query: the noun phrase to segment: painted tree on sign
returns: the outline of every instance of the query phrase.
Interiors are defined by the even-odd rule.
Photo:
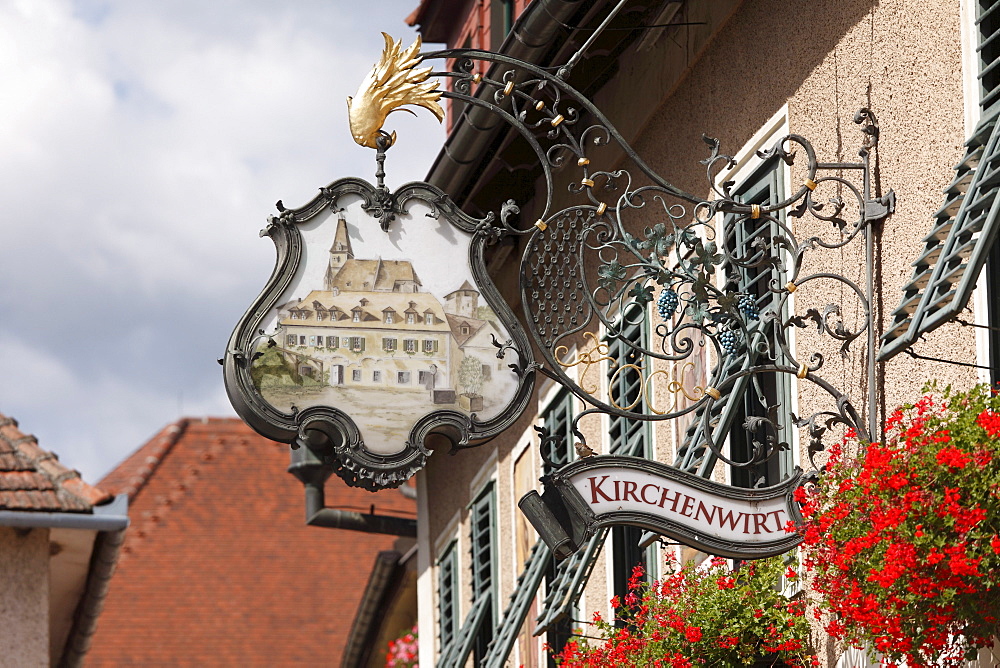
[[[482,364],[476,357],[467,355],[463,359],[459,369],[459,384],[463,389],[465,394],[472,396],[478,396],[481,392],[484,379],[482,371]]]

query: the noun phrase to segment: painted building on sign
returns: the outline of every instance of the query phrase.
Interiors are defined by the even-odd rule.
[[[466,281],[442,300],[426,291],[409,260],[355,259],[344,219],[339,219],[331,252],[324,290],[312,290],[305,298],[283,305],[278,319],[281,329],[277,351],[294,364],[297,373],[326,385],[356,388],[430,392],[436,403],[455,404],[461,395],[480,395],[483,380],[502,368],[490,336],[500,337],[491,308],[480,304],[479,293]]]

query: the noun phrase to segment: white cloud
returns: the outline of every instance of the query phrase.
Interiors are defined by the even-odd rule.
[[[93,477],[178,415],[177,397],[183,395],[185,413],[227,411],[217,364],[231,327],[270,275],[274,254],[270,240],[256,238],[276,200],[298,207],[313,197],[318,187],[346,175],[374,178],[374,152],[353,145],[347,126],[345,101],[382,49],[379,29],[412,40],[412,32],[402,22],[414,0],[368,4],[358,13],[352,3],[180,2],[30,0],[0,5],[0,71],[4,72],[5,102],[0,107],[0,198],[4,237],[0,249],[0,411],[19,418],[25,429],[46,437],[42,444]],[[415,118],[391,118],[401,136],[387,163],[390,185],[423,177],[445,134],[427,113]]]

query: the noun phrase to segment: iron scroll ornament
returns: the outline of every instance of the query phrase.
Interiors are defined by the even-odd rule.
[[[702,162],[712,196],[706,199],[681,190],[661,177],[634,151],[599,108],[566,81],[566,69],[543,68],[503,55],[470,48],[421,53],[422,63],[444,59],[449,67],[428,74],[449,84],[440,94],[452,102],[454,115],[467,116],[470,127],[484,127],[483,117],[499,118],[514,130],[538,159],[544,189],[536,199],[536,223],[504,232],[525,237],[519,271],[524,318],[541,358],[536,370],[568,389],[588,407],[574,416],[571,429],[579,448],[588,446],[579,422],[596,413],[634,420],[663,421],[694,414],[702,427],[696,448],[709,448],[712,457],[678,457],[677,466],[706,477],[717,459],[743,469],[759,466],[790,446],[792,425],[807,429],[809,459],[824,448],[823,440],[835,428],[854,430],[863,440],[876,433],[874,292],[874,229],[895,210],[895,193],[876,194],[869,162],[880,136],[876,117],[866,108],[853,117],[863,135],[856,162],[822,162],[806,137],[788,133],[757,153],[758,160],[798,168],[803,178],[786,194],[761,202],[745,201],[721,175],[737,165],[714,138],[704,137],[709,154]],[[868,395],[860,412],[849,397],[819,376],[828,354],[792,343],[795,329],[813,328],[845,356],[856,341],[867,341]],[[659,406],[636,399],[621,404],[584,381],[588,369],[606,369],[608,341],[619,341],[638,361],[618,368],[639,377],[646,400],[648,388],[657,383],[674,401]],[[834,406],[800,418],[765,397],[764,379],[776,375],[809,384],[826,393]],[[748,416],[745,427],[751,447],[743,460],[725,454],[727,424],[715,412],[730,396],[755,395],[765,414]],[[846,248],[863,242],[864,276],[861,282],[831,271],[810,271],[809,254]],[[597,165],[600,147],[614,143],[632,169],[601,170]],[[644,344],[629,340],[625,332],[654,308],[651,340]],[[801,307],[814,294],[832,286],[847,296],[844,304]],[[806,217],[828,224],[828,233],[799,238],[790,223]],[[684,381],[685,368],[696,358],[710,359],[711,369],[697,384]],[[575,203],[557,210],[556,183],[561,178]],[[772,272],[755,293],[745,288],[741,276]],[[740,229],[749,231],[743,244],[731,243]],[[854,323],[845,314],[858,313]]]
[[[237,324],[222,362],[227,393],[238,415],[261,435],[297,447],[305,444],[350,485],[375,490],[399,486],[425,464],[433,438],[454,449],[480,444],[499,434],[521,414],[532,392],[535,375],[527,336],[487,275],[483,251],[503,235],[488,217],[482,221],[463,214],[442,191],[426,183],[409,183],[393,193],[355,177],[333,182],[302,208],[279,210],[260,234],[273,240],[277,254],[275,267],[266,286]],[[423,290],[418,268],[432,262],[436,272],[449,262],[440,254],[414,262],[388,257],[361,259],[356,235],[378,240],[383,248],[415,251],[423,243],[451,244],[460,254],[451,266],[466,267],[473,280],[456,286],[456,314],[446,312],[439,295]],[[495,361],[492,367],[493,386],[505,388],[504,400],[487,412],[457,405],[453,380],[459,369],[445,367],[450,356],[459,355],[452,334],[464,325],[479,329],[462,342],[468,347],[475,333],[482,339],[471,367],[484,361],[486,345]],[[412,404],[400,410],[407,428],[401,445],[364,438],[385,428],[394,409],[392,395],[375,393],[371,385],[381,382]],[[325,290],[315,290],[304,270],[308,255],[330,248]],[[379,412],[368,425],[341,402],[351,403],[348,372],[358,381],[354,404],[367,403]],[[376,275],[391,285],[360,284],[360,280]],[[407,327],[424,331],[423,338],[404,338]],[[410,399],[395,381],[405,377]],[[389,309],[373,314],[376,305]],[[487,303],[478,306],[477,294]]]
[[[855,430],[862,439],[875,432],[873,228],[894,210],[894,194],[873,195],[868,157],[877,145],[878,127],[873,114],[864,108],[854,117],[864,136],[857,162],[821,163],[808,139],[791,133],[780,137],[757,158],[800,168],[805,178],[788,193],[759,202],[744,201],[720,175],[736,165],[734,158],[721,153],[718,141],[705,137],[710,155],[703,161],[712,198],[697,197],[670,184],[647,165],[594,104],[564,80],[567,67],[555,72],[496,53],[463,49],[418,54],[419,42],[405,51],[387,38],[387,51],[355,97],[350,109],[352,132],[359,143],[377,148],[377,187],[353,178],[336,182],[309,205],[274,217],[268,229],[280,256],[269,286],[239,324],[225,357],[227,387],[240,415],[266,436],[326,451],[329,462],[348,482],[372,489],[397,485],[422,466],[428,454],[424,439],[433,433],[448,436],[453,448],[473,446],[499,434],[526,407],[537,370],[565,387],[589,407],[575,416],[571,428],[580,448],[588,447],[578,423],[594,412],[631,420],[664,421],[694,413],[702,426],[698,446],[713,453],[693,464],[679,457],[678,467],[706,476],[718,458],[736,467],[757,467],[789,447],[788,408],[769,404],[761,380],[778,375],[810,383],[833,398],[835,408],[790,421],[809,430],[809,457],[823,449],[822,438],[835,424]],[[485,421],[473,412],[434,411],[435,417],[415,423],[401,452],[377,453],[368,448],[345,411],[328,406],[276,410],[254,392],[251,371],[262,341],[279,332],[260,327],[291,282],[303,243],[293,232],[322,211],[333,211],[345,192],[359,199],[363,210],[389,232],[409,201],[419,201],[473,238],[469,259],[478,285],[510,336],[494,344],[516,377],[517,393],[503,410]],[[512,127],[538,159],[544,188],[531,226],[512,226],[508,217],[520,204],[509,199],[499,212],[477,220],[463,213],[442,192],[426,184],[412,184],[390,194],[382,182],[385,152],[395,138],[380,128],[388,113],[406,103],[436,110],[438,96],[450,99],[458,112],[498,118]],[[853,342],[867,335],[868,415],[859,415],[849,398],[818,376],[826,360],[822,352],[792,345],[793,330],[813,326],[845,353]],[[617,371],[640,376],[643,396],[657,382],[676,401],[666,406],[634,399],[621,402],[586,384],[587,370],[606,361],[607,340],[621,342],[638,362],[621,365]],[[530,341],[487,277],[481,249],[507,235],[521,237],[520,290]],[[748,415],[744,425],[752,445],[744,460],[726,456],[722,448],[728,426],[712,412],[732,395],[753,394],[763,403],[764,415]],[[805,258],[814,251],[846,248],[856,240],[864,240],[865,285],[833,272],[809,271]],[[812,287],[831,282],[851,299],[852,310],[833,304],[796,311]],[[615,144],[633,169],[601,170],[590,164],[608,144]],[[789,219],[807,216],[830,224],[833,232],[797,239]],[[625,332],[655,306],[649,343],[630,341]],[[697,359],[712,367],[698,383],[685,383],[684,372]],[[565,179],[572,204],[555,211],[555,183]],[[744,286],[743,275],[771,272],[753,292]],[[448,70],[415,69],[417,63],[447,60]],[[431,77],[449,82],[448,90],[437,91]],[[531,346],[536,345],[544,363],[532,362]],[[843,175],[852,170],[862,178],[859,186]],[[854,324],[841,315],[853,311],[860,315]],[[730,242],[742,230],[742,243]]]

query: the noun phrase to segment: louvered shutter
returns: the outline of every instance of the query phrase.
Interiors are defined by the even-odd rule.
[[[551,558],[551,551],[540,539],[534,546],[518,579],[507,608],[504,612],[494,638],[481,665],[485,668],[501,668],[505,665],[539,587],[542,581]]]
[[[457,596],[457,556],[455,544],[452,543],[438,563],[438,600],[439,622],[439,646],[444,654],[449,650],[455,638],[458,623],[457,616],[458,603]]]

